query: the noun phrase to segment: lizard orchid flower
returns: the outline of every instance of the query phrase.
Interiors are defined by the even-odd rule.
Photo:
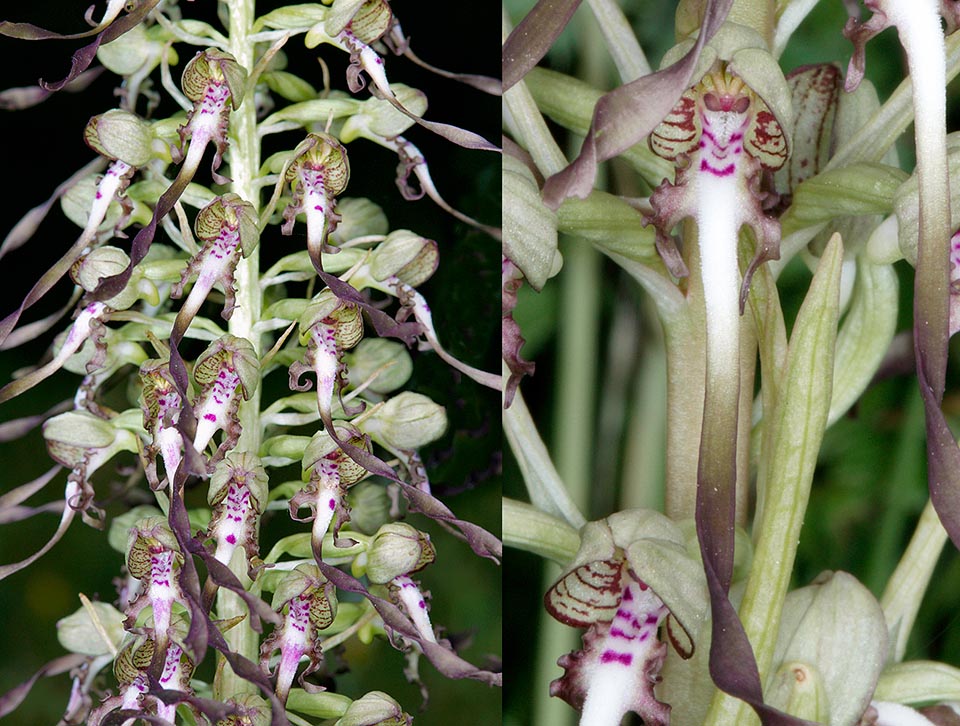
[[[350,171],[346,149],[338,140],[327,134],[311,134],[295,149],[293,160],[285,172],[285,181],[291,184],[294,196],[292,203],[285,208],[283,215],[285,221],[281,231],[285,235],[291,235],[297,215],[304,214],[306,219],[308,249],[311,259],[318,270],[322,270],[321,254],[335,252],[339,249],[328,245],[328,237],[336,228],[341,218],[335,208],[336,197],[345,189],[349,180]]]
[[[369,472],[341,449],[337,441],[343,441],[366,452],[370,451],[369,439],[351,424],[336,422],[335,426],[336,440],[324,430],[317,432],[309,442],[303,454],[303,481],[307,482],[305,487],[289,500],[290,517],[296,521],[313,521],[311,542],[315,558],[320,562],[323,537],[332,523],[335,544],[339,538],[340,526],[349,519],[349,510],[346,500],[346,489],[367,476]],[[301,519],[296,512],[305,505],[311,510],[311,516]]]
[[[315,692],[317,688],[306,683],[303,679],[322,665],[323,655],[320,633],[331,625],[336,615],[338,606],[335,587],[323,576],[315,565],[307,563],[300,565],[285,575],[275,591],[272,606],[275,611],[283,615],[283,620],[261,647],[261,667],[266,669],[271,656],[276,650],[280,650],[280,659],[276,671],[276,695],[285,703],[302,657],[307,656],[310,664],[300,676],[300,683],[309,690]]]

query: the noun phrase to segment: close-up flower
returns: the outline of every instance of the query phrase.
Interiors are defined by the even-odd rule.
[[[955,125],[960,102],[950,82],[960,70],[955,2],[867,0],[842,4],[799,0],[505,1],[503,19],[504,236],[502,274],[505,439],[509,447],[504,505],[505,587],[514,597],[506,657],[516,673],[505,691],[504,723],[557,726],[635,723],[680,725],[942,724],[955,722],[960,692],[943,684],[960,676],[952,614],[959,596],[960,472],[952,334],[957,328]],[[676,530],[647,531],[658,516]]]

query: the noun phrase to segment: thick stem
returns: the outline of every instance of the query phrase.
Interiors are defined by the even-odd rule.
[[[259,193],[255,183],[260,163],[260,148],[256,125],[255,104],[250,96],[232,115],[230,125],[229,169],[232,180],[231,190],[259,210]],[[246,258],[240,260],[235,271],[236,306],[227,328],[231,334],[249,340],[258,352],[262,352],[259,338],[253,332],[254,325],[260,318],[262,302],[259,280],[259,250],[255,250]],[[230,52],[241,66],[249,72],[255,67],[254,43],[249,40],[255,16],[255,0],[228,0]],[[241,431],[236,451],[258,451],[261,439],[260,416],[260,386],[248,401],[241,402],[238,412]],[[223,634],[232,650],[256,663],[259,653],[259,637],[249,626],[249,618]],[[234,674],[227,664],[221,663],[217,673],[214,696],[221,700],[257,691],[256,686]],[[241,598],[222,587],[217,594],[217,617],[225,619],[248,613]],[[238,550],[231,559],[230,568],[243,584],[249,582],[244,555]]]

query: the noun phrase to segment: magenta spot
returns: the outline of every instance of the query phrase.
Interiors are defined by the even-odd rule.
[[[659,619],[657,615],[655,614],[651,614],[647,616],[646,621],[647,624],[653,624],[657,623],[658,619]]]
[[[705,160],[701,160],[700,171],[708,171],[715,176],[724,177],[732,175],[735,170],[735,164],[732,163],[721,169],[714,168]]]
[[[630,620],[632,614],[629,610],[623,609],[619,609],[616,614],[617,617]]]
[[[705,141],[701,139],[698,145],[700,149],[706,148],[706,143]]]
[[[734,133],[730,138],[730,142],[734,142],[738,141],[743,138],[743,137],[742,133]]]
[[[234,534],[229,534],[226,538],[227,542],[232,545],[236,544],[236,538]]]
[[[742,146],[737,146],[733,151],[734,154],[738,154],[742,153]]]
[[[623,601],[633,601],[633,595],[631,589],[627,588],[624,592],[622,598]]]
[[[640,634],[638,638],[639,642],[643,642],[649,637],[650,633],[650,631],[645,631]]]
[[[217,418],[216,415],[211,413],[206,413],[208,414],[204,414],[203,418],[208,421],[215,422],[216,422]]]
[[[609,632],[609,636],[615,638],[621,638],[629,640],[633,640],[633,636],[629,635],[620,628],[612,628]]]
[[[328,504],[330,510],[334,510],[336,508],[336,504],[335,500],[331,499]]]
[[[633,658],[632,654],[626,653],[621,653],[614,651],[604,651],[601,656],[600,663],[618,663],[629,666],[632,662]]]
[[[426,607],[425,602],[422,600],[420,600],[418,604],[418,607],[421,609],[425,609]]]

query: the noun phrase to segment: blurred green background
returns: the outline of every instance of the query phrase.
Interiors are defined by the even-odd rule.
[[[348,196],[368,196],[383,207],[393,229],[409,228],[440,242],[441,268],[422,291],[430,303],[441,340],[452,354],[490,371],[499,369],[499,250],[492,239],[453,219],[427,199],[405,203],[394,185],[396,156],[361,140],[349,148],[352,172]],[[116,596],[113,579],[119,576],[123,557],[108,547],[104,535],[76,521],[54,550],[31,567],[0,582],[0,693],[7,691],[62,652],[53,624],[79,607],[78,593],[111,602]],[[429,353],[416,354],[415,377],[407,387],[447,404],[452,427],[444,438],[423,452],[435,493],[458,514],[498,534],[500,519],[500,451],[499,396],[465,379]],[[80,95],[57,94],[33,109],[0,112],[4,198],[0,206],[0,240],[24,213],[46,199],[60,182],[93,157],[82,141],[82,130],[90,116],[115,106],[113,80],[107,73]],[[419,515],[409,521],[430,533],[438,549],[437,562],[422,573],[423,586],[432,592],[432,620],[464,644],[463,657],[482,666],[496,668],[501,651],[500,567],[473,555],[469,548]],[[429,710],[419,714],[420,692],[403,678],[404,657],[379,638],[369,647],[350,641],[345,655],[351,670],[337,677],[335,689],[356,698],[372,689],[392,694],[421,724],[441,726],[462,718],[467,703],[476,723],[500,723],[501,692],[474,681],[449,681],[424,660],[419,671],[430,692]],[[420,58],[450,71],[499,75],[498,14],[492,5],[485,14],[400,0],[391,4]],[[496,154],[462,150],[416,126],[405,135],[423,150],[440,193],[458,209],[489,224],[499,224],[500,159]],[[499,100],[424,71],[403,58],[389,58],[386,63],[391,80],[426,90],[430,103],[428,118],[460,124],[496,142],[499,125]],[[40,273],[71,245],[79,232],[55,209],[29,246],[1,260],[0,316],[14,310]],[[0,89],[35,84],[38,78],[57,79],[65,74],[77,41],[37,43],[0,38]],[[22,440],[0,444],[0,495],[44,472],[50,465],[40,433],[36,430]],[[0,722],[25,725],[56,724],[67,701],[70,680],[64,675],[39,681],[21,708]],[[56,529],[57,514],[45,514],[0,528],[0,563],[14,562],[38,549]],[[85,4],[67,0],[47,0],[30,8],[5,6],[0,19],[33,22],[66,33],[82,28]],[[0,408],[0,423],[40,412],[73,395],[79,377],[64,372]],[[322,86],[317,52],[333,64],[333,86],[345,87],[338,53],[327,46],[308,53],[295,38],[285,50],[311,84]],[[0,355],[0,381],[7,382],[15,370],[40,359],[49,344],[51,335]],[[276,228],[260,242],[265,261],[289,253],[302,243],[303,233],[285,239]],[[268,546],[284,534],[304,530],[280,512],[264,520],[261,542]],[[62,284],[26,316],[30,321],[66,302],[71,285]],[[27,503],[35,505],[62,497],[63,473]],[[216,3],[184,3],[184,13],[212,15]],[[96,478],[98,495],[104,493],[116,475],[110,466]],[[257,3],[261,14],[284,3],[272,0]],[[201,484],[192,495],[202,500],[206,488]]]

